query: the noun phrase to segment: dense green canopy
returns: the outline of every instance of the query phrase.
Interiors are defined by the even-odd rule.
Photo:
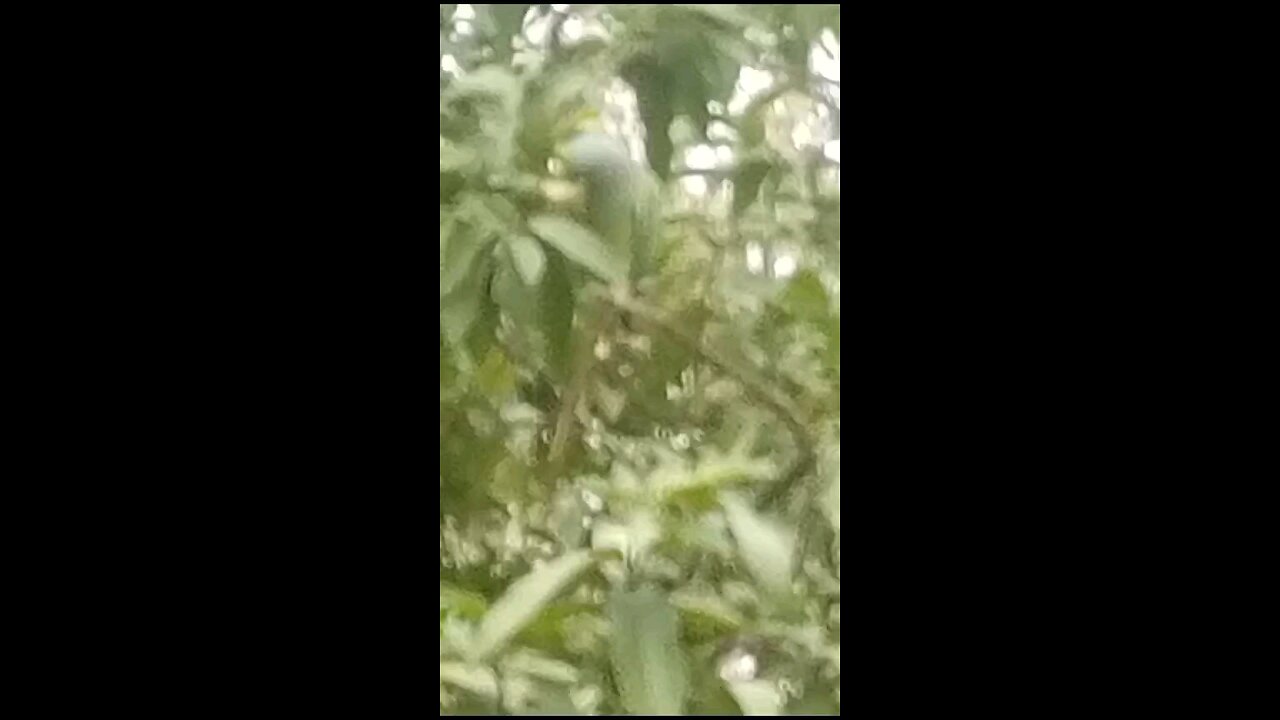
[[[442,714],[836,714],[840,703],[839,5],[445,5],[441,7],[440,130],[440,701]]]

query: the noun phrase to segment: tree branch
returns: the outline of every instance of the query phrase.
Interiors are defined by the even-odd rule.
[[[676,324],[660,311],[642,302],[626,297],[601,293],[600,298],[618,310],[629,313],[659,328],[705,361],[738,380],[751,396],[766,407],[786,425],[797,447],[798,457],[777,482],[763,493],[766,504],[772,505],[781,500],[798,479],[816,465],[815,442],[806,429],[804,415],[792,401],[757,372],[732,361],[709,348]]]
[[[682,167],[673,170],[672,175],[674,177],[690,176],[699,175],[715,177],[721,179],[726,179],[732,176],[736,170],[734,166],[726,167],[705,169]]]
[[[561,396],[548,461],[555,477],[562,470],[569,441],[573,430],[575,413],[585,393],[591,372],[595,363],[595,346],[600,336],[609,329],[608,319],[597,307],[589,306],[585,308],[584,317],[577,340],[579,344],[576,348],[567,386]]]

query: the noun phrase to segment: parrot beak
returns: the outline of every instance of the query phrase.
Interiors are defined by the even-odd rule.
[[[569,141],[562,141],[555,144],[552,150],[552,154],[549,160],[552,172],[563,177],[573,174],[568,159],[571,155],[569,145]]]
[[[541,180],[540,185],[543,195],[549,200],[556,204],[563,205],[579,204],[582,200],[582,187],[578,184],[561,179],[549,178]]]
[[[548,161],[548,167],[551,177],[542,181],[544,194],[555,203],[572,205],[581,203],[584,193],[584,189],[578,179],[574,175],[565,159],[567,147],[567,143],[561,142],[554,147],[553,154]]]

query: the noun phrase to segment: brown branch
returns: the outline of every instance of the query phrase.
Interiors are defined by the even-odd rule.
[[[565,455],[574,425],[574,416],[585,392],[594,363],[595,345],[601,335],[608,330],[607,318],[595,307],[588,306],[585,312],[573,361],[567,386],[562,394],[548,457],[553,476],[563,470]]]
[[[730,178],[736,171],[736,166],[706,169],[702,169],[686,167],[675,168],[671,174],[676,177],[699,175],[714,177],[722,180]]]
[[[661,329],[703,360],[738,380],[750,395],[766,407],[786,425],[797,447],[798,457],[777,482],[764,493],[765,503],[771,506],[781,500],[798,479],[816,465],[815,443],[806,429],[803,413],[787,396],[778,390],[757,372],[725,357],[708,347],[673,322],[663,312],[628,297],[600,293],[600,299],[619,310],[632,314]]]

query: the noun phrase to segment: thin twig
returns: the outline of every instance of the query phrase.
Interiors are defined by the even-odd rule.
[[[601,293],[601,299],[618,309],[638,317],[661,329],[702,359],[738,380],[749,393],[783,421],[796,444],[799,455],[793,465],[784,472],[782,478],[765,493],[766,503],[772,505],[783,497],[786,490],[814,466],[816,460],[815,445],[806,428],[803,414],[794,403],[755,371],[728,359],[706,346],[658,310],[631,298]]]
[[[562,396],[548,458],[555,477],[563,470],[563,462],[574,424],[574,418],[579,403],[584,395],[594,363],[595,346],[600,336],[609,329],[607,320],[596,308],[587,306],[581,329],[570,375],[566,389]]]
[[[704,169],[699,168],[683,167],[676,168],[672,174],[676,177],[700,175],[705,176],[716,177],[720,179],[726,179],[732,176],[736,171],[736,167],[732,166],[724,167]]]

